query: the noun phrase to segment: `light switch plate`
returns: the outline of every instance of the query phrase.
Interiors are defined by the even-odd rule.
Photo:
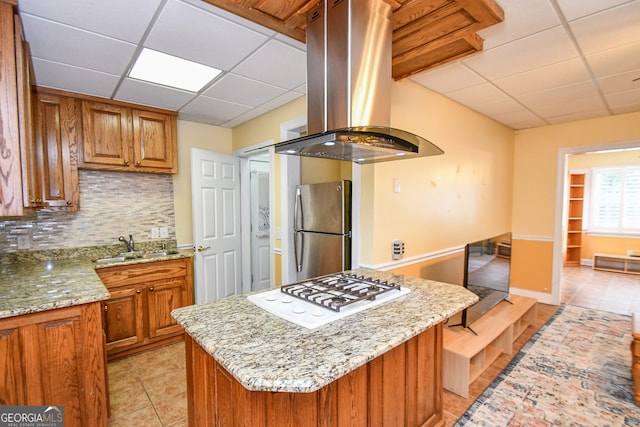
[[[152,227],[151,232],[151,237],[155,239],[160,238],[160,231],[159,227]]]
[[[160,227],[160,238],[169,238],[168,227],[164,226],[166,227]]]

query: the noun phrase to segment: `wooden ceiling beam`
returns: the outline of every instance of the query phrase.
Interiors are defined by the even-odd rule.
[[[476,31],[504,21],[504,12],[494,0],[383,0],[392,6],[393,14],[392,55],[393,77],[397,80],[463,57],[482,50],[483,39],[477,35]],[[202,0],[208,3],[240,16],[304,43],[306,42],[306,13],[322,0]]]

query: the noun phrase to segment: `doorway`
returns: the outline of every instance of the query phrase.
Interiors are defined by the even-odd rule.
[[[572,155],[584,154],[592,152],[602,152],[635,148],[640,147],[640,143],[637,141],[622,142],[571,147],[562,148],[558,150],[557,161],[556,198],[555,227],[554,225],[554,248],[552,278],[552,294],[550,303],[558,305],[562,302],[564,275],[564,253],[566,245],[567,225],[566,217],[568,208],[568,198],[567,194],[568,184],[568,178],[570,170],[569,159]]]
[[[272,287],[271,257],[270,238],[271,231],[270,194],[270,167],[268,154],[249,157],[249,178],[250,196],[249,211],[250,223],[248,228],[250,233],[251,278],[250,291],[264,290]]]

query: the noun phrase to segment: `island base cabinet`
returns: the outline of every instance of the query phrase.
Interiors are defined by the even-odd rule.
[[[107,406],[108,396],[103,334],[101,325],[100,302],[0,319],[0,406],[64,406],[64,427],[107,426]]]
[[[248,391],[198,344],[190,336],[186,336],[187,386],[190,427],[211,426],[244,426],[248,427],[273,426],[315,426],[319,427],[340,426],[443,426],[442,409],[442,324],[440,323],[315,392],[305,393]]]

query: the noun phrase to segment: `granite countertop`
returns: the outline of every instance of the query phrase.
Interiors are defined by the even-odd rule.
[[[96,274],[93,263],[85,259],[67,259],[50,261],[34,260],[18,262],[0,266],[0,318],[8,317],[104,300],[108,299],[110,295]]]
[[[476,302],[478,297],[461,286],[370,270],[353,270],[354,273],[392,281],[411,289],[410,293],[379,306],[353,315],[313,330],[296,325],[271,314],[251,303],[245,295],[238,295],[212,302],[180,308],[173,311],[172,315],[193,339],[197,342],[246,388],[252,391],[293,392],[313,392],[323,387]]]
[[[91,261],[103,255],[99,251],[97,256],[94,251],[77,251],[78,256],[70,257],[71,250],[64,250],[62,254],[51,251],[34,254],[21,255],[5,259],[0,264],[0,318],[4,318],[110,299],[110,294],[96,273],[97,268],[153,262],[194,256],[192,250],[180,250],[175,253],[147,258],[128,259],[118,262],[97,264]]]

